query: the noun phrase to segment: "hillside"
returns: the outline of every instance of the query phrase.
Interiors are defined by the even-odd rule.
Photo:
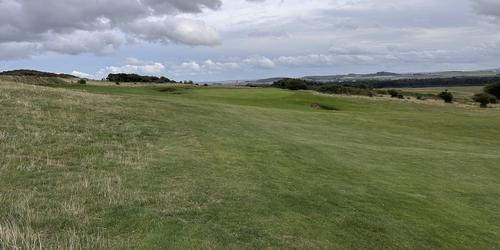
[[[500,244],[500,170],[498,149],[500,145],[499,116],[495,111],[363,98],[318,96],[307,92],[293,92],[275,89],[219,88],[187,88],[88,86],[73,86],[69,88],[52,88],[0,82],[0,155],[0,248],[22,247],[105,249],[187,249],[200,247],[210,249],[234,248],[321,249],[343,248],[366,249],[492,249]],[[331,111],[316,109],[320,104],[336,109]]]
[[[410,81],[423,81],[435,79],[435,80],[444,79],[471,79],[494,78],[500,78],[500,70],[497,69],[493,70],[467,71],[451,71],[437,72],[415,73],[403,73],[381,72],[365,74],[343,74],[335,75],[313,76],[298,77],[301,79],[310,81],[325,82],[367,82],[380,81],[384,82],[409,80]],[[286,78],[287,77],[276,77],[274,78],[270,78],[255,80],[245,81],[246,84],[263,85],[267,85]],[[484,84],[482,82],[478,85]]]
[[[46,72],[34,70],[30,70],[22,69],[21,70],[17,70],[7,71],[0,72],[0,76],[25,76],[44,77],[49,77],[68,78],[76,78],[78,77],[68,74],[61,74]]]

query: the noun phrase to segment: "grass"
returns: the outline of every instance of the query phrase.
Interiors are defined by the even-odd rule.
[[[460,102],[471,102],[473,96],[478,93],[482,93],[484,86],[461,86],[459,87],[438,87],[416,88],[403,88],[399,89],[405,92],[423,94],[430,94],[437,95],[443,91],[447,90],[453,94],[455,99]]]
[[[166,91],[160,87],[76,86],[57,88],[4,83],[0,87],[0,230],[0,248],[12,249],[192,249],[253,249],[260,248],[293,249],[494,249],[500,245],[500,134],[498,113],[486,110],[346,97],[331,97],[273,89],[221,88],[184,88]],[[333,110],[316,109],[312,104],[320,104]]]

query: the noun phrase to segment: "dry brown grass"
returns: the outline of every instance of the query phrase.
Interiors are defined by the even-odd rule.
[[[323,96],[334,96],[338,98],[350,98],[367,100],[384,101],[402,103],[408,103],[425,105],[429,105],[439,107],[455,107],[483,113],[500,113],[500,104],[490,104],[488,108],[480,108],[479,105],[473,102],[455,102],[451,104],[443,102],[442,100],[430,99],[421,100],[414,97],[406,97],[403,99],[396,98],[392,98],[389,96],[380,96],[380,95],[372,97],[364,96],[350,96],[344,95],[328,94],[316,92],[312,92],[316,95]]]

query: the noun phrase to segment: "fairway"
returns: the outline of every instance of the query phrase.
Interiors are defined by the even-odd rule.
[[[79,86],[55,88],[0,82],[0,248],[87,249],[492,249],[500,247],[500,115],[494,110],[429,105],[416,103],[341,96],[326,96],[268,88],[241,88],[203,87],[195,88],[104,86]],[[334,110],[316,109],[321,104]]]

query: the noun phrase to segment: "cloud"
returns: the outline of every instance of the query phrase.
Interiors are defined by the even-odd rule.
[[[207,70],[212,72],[215,71],[221,71],[232,70],[240,68],[240,64],[235,62],[215,62],[209,59],[210,60],[206,60],[203,65]]]
[[[280,30],[272,30],[268,31],[256,30],[248,33],[248,36],[251,37],[262,37],[281,38],[286,38],[290,37],[290,34],[288,32]]]
[[[8,60],[23,59],[28,58],[32,55],[39,53],[41,45],[41,44],[37,43],[27,42],[7,42],[3,43],[0,43],[0,60]]]
[[[113,70],[158,72],[158,63],[164,67],[162,74],[179,76],[184,74],[195,80],[248,79],[278,75],[330,74],[352,72],[441,70],[495,68],[498,64],[500,38],[498,34],[500,21],[500,0],[315,0],[310,1],[296,0],[98,0],[94,1],[74,0],[0,0],[0,60],[22,60],[23,67],[49,67],[54,71],[76,69],[81,72],[95,72],[101,70]],[[1,66],[6,69],[19,67],[21,62],[4,61]],[[130,56],[149,60],[122,60]],[[34,60],[25,60],[31,56],[39,56]],[[64,54],[55,57],[46,53]]]
[[[128,41],[167,43],[175,43],[191,45],[216,45],[220,43],[220,36],[216,30],[202,21],[179,16],[185,13],[199,13],[207,9],[218,9],[223,3],[219,0],[141,0],[122,0],[118,1],[110,0],[91,1],[73,0],[46,0],[42,1],[24,0],[0,0],[0,48],[29,45],[36,48],[12,53],[4,49],[0,50],[0,60],[4,60],[29,57],[50,51],[65,54],[75,55],[82,53],[109,54]]]
[[[94,75],[89,78],[105,78],[108,74],[113,73],[127,73],[132,74],[130,73],[149,75],[164,75],[166,68],[164,64],[158,62],[146,61],[141,60],[136,58],[128,58],[125,65],[117,66],[108,66],[100,70]]]
[[[189,75],[210,74],[215,74],[226,71],[235,70],[240,68],[240,63],[234,62],[217,62],[210,59],[201,62],[191,61],[182,63],[173,67],[173,69],[170,73],[177,75]]]
[[[473,2],[474,7],[478,14],[500,18],[500,1],[496,0],[472,0]]]
[[[93,75],[81,72],[74,70],[76,71],[72,71],[71,74],[72,75],[82,78],[93,78]]]
[[[201,70],[202,68],[200,64],[196,62],[192,61],[190,62],[183,62],[183,63],[179,65],[174,67],[174,69],[173,73],[179,75],[185,75],[198,74]]]
[[[112,53],[120,46],[126,42],[125,34],[118,30],[91,31],[81,30],[76,30],[70,33],[60,34],[53,34],[51,31],[44,35],[45,39],[41,41],[42,46],[40,51],[50,51],[65,54],[77,55],[82,53],[91,52],[99,55],[103,55]]]
[[[274,62],[270,59],[264,56],[253,56],[243,61],[246,63],[255,67],[263,69],[271,69],[275,67],[276,66]]]
[[[164,17],[160,18],[149,18],[137,20],[129,24],[125,29],[140,39],[148,41],[164,42],[165,43],[171,42],[192,45],[207,45],[211,46],[220,44],[221,40],[220,36],[216,30],[202,21],[182,18]]]

